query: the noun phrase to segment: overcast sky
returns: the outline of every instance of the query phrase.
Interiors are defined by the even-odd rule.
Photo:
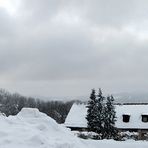
[[[148,9],[148,0],[0,0],[0,87],[8,90],[12,92],[18,92],[24,95],[57,96],[75,96],[88,95],[92,88],[102,88],[104,92],[108,93],[129,92],[146,92],[148,89]]]

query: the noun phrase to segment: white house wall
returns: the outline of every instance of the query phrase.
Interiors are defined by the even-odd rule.
[[[116,127],[122,129],[148,129],[148,122],[144,123],[143,121],[142,123],[142,116],[140,115],[148,115],[148,105],[116,105],[115,108],[117,119],[116,123],[115,124]],[[87,110],[86,105],[82,104],[73,104],[73,105],[66,119],[65,124],[66,126],[71,127],[80,127],[82,128],[87,127],[87,120],[85,119],[87,112]],[[126,114],[130,115],[130,119],[128,123],[123,122],[123,115]]]

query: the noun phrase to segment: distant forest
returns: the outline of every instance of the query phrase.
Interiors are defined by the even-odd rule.
[[[0,89],[0,112],[4,113],[7,116],[12,115],[16,115],[23,107],[38,108],[39,110],[40,111],[47,114],[49,116],[56,120],[59,123],[64,123],[66,117],[72,105],[75,101],[61,102],[63,101],[44,101],[40,99],[36,99],[32,97],[26,97],[21,95],[17,93],[12,94],[4,89]]]

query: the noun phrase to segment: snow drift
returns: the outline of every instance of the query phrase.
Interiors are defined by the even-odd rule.
[[[1,116],[0,119],[0,147],[3,148],[36,148],[34,147],[41,148],[76,148],[81,147],[81,144],[78,138],[74,136],[73,135],[69,130],[62,126],[56,123],[53,119],[49,117],[45,114],[40,112],[39,111],[38,109],[24,108],[23,108],[20,113],[19,112],[17,116],[11,116],[7,117]]]
[[[49,117],[46,114],[39,112],[39,109],[23,108],[20,113],[19,112],[17,116],[12,116],[6,117],[2,115],[0,115],[0,148],[99,148],[97,147],[103,148],[101,147],[106,148],[111,147],[118,148],[118,147],[122,148],[126,147],[127,148],[146,148],[148,147],[148,143],[146,142],[137,142],[133,141],[127,142],[118,142],[111,140],[102,140],[98,141],[92,140],[83,140],[74,136],[74,134],[69,130],[63,126],[56,123],[53,119]]]

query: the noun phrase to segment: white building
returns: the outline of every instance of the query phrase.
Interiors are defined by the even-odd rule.
[[[129,131],[148,131],[148,105],[115,105],[116,117],[117,117],[116,121],[115,126],[116,127],[120,130],[124,131],[128,130]],[[75,102],[71,108],[69,113],[66,119],[65,124],[65,125],[73,130],[82,130],[87,129],[87,122],[86,117],[87,111],[86,104],[76,104]]]

